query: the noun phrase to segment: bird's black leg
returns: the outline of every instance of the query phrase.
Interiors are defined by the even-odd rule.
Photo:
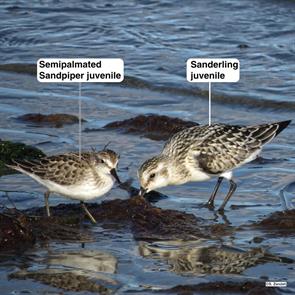
[[[81,203],[80,201],[81,206],[87,215],[90,219],[93,224],[96,224],[96,221],[92,215],[88,210],[86,206],[82,200]]]
[[[218,210],[218,211],[223,212],[226,205],[229,200],[235,191],[237,187],[237,184],[232,180],[230,180],[230,187],[228,193],[225,198],[222,204]]]
[[[212,193],[207,203],[207,206],[210,208],[214,207],[214,200],[216,196],[218,190],[220,186],[223,179],[223,177],[219,177]]]
[[[50,216],[49,201],[48,201],[50,193],[51,192],[47,191],[44,193],[45,204],[47,216],[50,217]]]

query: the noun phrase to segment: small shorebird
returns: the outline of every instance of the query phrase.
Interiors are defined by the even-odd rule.
[[[218,211],[223,211],[228,201],[235,191],[237,186],[232,179],[232,170],[255,159],[260,152],[263,146],[270,141],[289,125],[291,121],[279,122],[254,126],[242,126],[218,124],[191,127],[183,130],[173,135],[166,143],[161,153],[143,163],[138,172],[141,188],[141,196],[152,190],[169,185],[178,185],[194,181],[204,181],[218,175],[218,180],[207,204],[211,209],[214,205],[214,200],[221,183],[224,178],[228,179],[230,183],[230,189]]]
[[[45,203],[47,216],[50,216],[50,213],[48,200],[50,193],[56,193],[71,199],[80,200],[83,209],[93,223],[96,223],[96,221],[87,208],[83,201],[90,200],[103,195],[111,189],[115,181],[120,182],[116,172],[116,169],[119,158],[117,154],[111,150],[106,149],[101,151],[83,152],[80,158],[78,153],[69,153],[40,158],[34,161],[28,161],[18,162],[14,161],[14,165],[6,165],[9,167],[29,176],[48,189],[45,193]]]

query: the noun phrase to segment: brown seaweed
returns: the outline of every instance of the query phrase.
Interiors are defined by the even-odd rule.
[[[79,122],[79,118],[77,116],[68,114],[61,113],[59,114],[48,114],[48,115],[37,113],[30,113],[17,117],[16,119],[17,121],[24,122],[34,123],[36,125],[40,127],[41,126],[53,127],[58,128],[63,127],[63,125],[70,124],[74,124]],[[82,118],[82,122],[85,122],[84,118],[83,120]]]
[[[291,210],[283,211],[278,211],[270,214],[270,215],[252,225],[255,227],[264,228],[262,229],[274,231],[279,234],[282,235],[286,235],[295,234],[295,209]]]
[[[170,137],[177,132],[190,127],[197,126],[198,123],[191,121],[186,121],[178,118],[165,116],[163,115],[149,114],[147,115],[141,115],[128,119],[121,121],[115,121],[108,124],[103,127],[103,129],[112,130],[118,130],[124,133],[129,134],[134,134],[142,136],[149,138],[153,140],[166,140]],[[97,129],[86,129],[85,132],[98,131]]]
[[[236,281],[238,282],[230,281],[221,281],[205,283],[202,283],[194,285],[179,285],[172,288],[158,291],[154,293],[175,294],[182,295],[205,294],[234,294],[269,295],[274,295],[281,294],[278,288],[269,288],[265,287],[265,282],[261,280],[255,280],[251,281],[245,280],[247,281]]]
[[[22,143],[17,143],[9,141],[2,141],[0,138],[0,176],[2,175],[16,173],[16,171],[11,169],[7,168],[6,164],[11,164],[13,159],[14,160],[33,160],[45,156],[45,154],[40,150],[34,147],[26,145]]]

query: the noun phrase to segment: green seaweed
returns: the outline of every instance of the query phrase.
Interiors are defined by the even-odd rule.
[[[9,141],[4,141],[0,140],[0,176],[16,173],[17,172],[13,170],[6,167],[6,164],[11,164],[13,159],[14,160],[32,160],[45,156],[45,154],[40,150],[34,147],[26,145],[22,143],[16,143]]]

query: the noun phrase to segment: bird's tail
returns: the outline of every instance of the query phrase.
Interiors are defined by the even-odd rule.
[[[265,144],[272,140],[275,137],[287,127],[291,122],[291,120],[287,120],[288,121],[275,122],[275,123],[253,126],[251,129],[252,132],[251,136],[261,141],[262,144]]]
[[[32,172],[32,167],[33,163],[27,160],[21,161],[16,161],[13,159],[11,164],[5,164],[5,166],[11,169],[18,171],[22,173],[28,174]]]

